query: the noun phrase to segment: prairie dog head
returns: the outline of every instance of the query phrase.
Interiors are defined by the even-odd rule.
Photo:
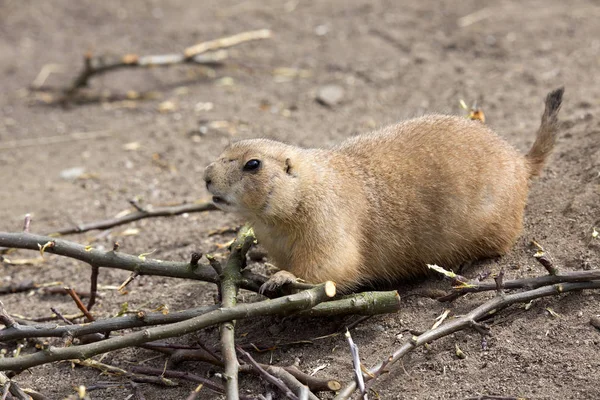
[[[298,160],[298,153],[300,149],[278,142],[264,139],[242,140],[226,148],[216,161],[206,167],[204,178],[207,189],[213,196],[213,201],[216,206],[224,211],[234,212],[250,218],[263,220],[276,219],[284,219],[291,216],[296,210],[298,203],[299,178],[294,167],[294,160]]]

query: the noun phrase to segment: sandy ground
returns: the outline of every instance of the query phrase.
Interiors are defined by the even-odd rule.
[[[600,4],[596,1],[430,1],[202,1],[32,1],[2,0],[0,6],[0,230],[20,231],[25,213],[33,213],[32,231],[42,233],[81,222],[108,218],[129,207],[126,200],[138,197],[143,204],[166,204],[207,198],[202,179],[203,168],[232,140],[261,136],[307,146],[328,146],[354,134],[403,119],[432,112],[462,113],[458,100],[475,101],[486,111],[487,123],[523,152],[532,144],[546,92],[560,85],[566,86],[560,143],[544,175],[532,185],[523,236],[510,254],[497,261],[481,263],[467,273],[506,270],[507,279],[544,274],[527,245],[533,238],[544,245],[560,268],[570,271],[599,266],[600,242],[591,240],[593,226],[600,227],[600,86],[595,82],[600,68]],[[459,399],[482,395],[520,396],[530,399],[599,399],[600,333],[589,324],[590,317],[600,314],[600,292],[581,292],[535,301],[528,311],[513,306],[494,319],[487,350],[482,350],[480,335],[472,331],[458,333],[415,352],[372,387],[384,399]],[[77,74],[87,50],[99,54],[160,54],[174,52],[200,41],[260,28],[272,28],[275,37],[230,49],[228,67],[214,70],[193,66],[115,72],[92,80],[90,93],[154,92],[154,99],[140,101],[95,102],[64,108],[43,103],[46,98],[27,90],[45,64],[58,64],[45,85],[64,86]],[[241,223],[230,215],[214,212],[143,221],[117,228],[94,244],[108,247],[117,238],[123,251],[138,254],[156,249],[153,258],[186,260],[192,251],[210,252],[232,236],[208,236],[209,231]],[[367,365],[378,362],[409,336],[407,329],[426,330],[447,306],[457,316],[474,308],[494,294],[476,294],[447,305],[416,297],[403,298],[399,314],[376,317],[358,326],[353,334]],[[114,315],[124,301],[133,309],[151,309],[166,303],[172,311],[213,302],[214,289],[210,284],[144,276],[133,283],[126,297],[106,288],[95,311],[99,317]],[[349,380],[353,370],[344,337],[338,335],[303,345],[282,347],[256,356],[259,360],[287,364],[297,361],[305,372],[326,365],[317,375]],[[239,323],[239,342],[267,344],[312,339],[339,331],[350,319],[305,320],[272,318]],[[61,363],[31,369],[16,378],[23,386],[35,388],[55,400],[74,393],[74,387],[113,379],[96,371]],[[89,266],[51,256],[44,264],[17,266],[0,264],[1,284],[60,281],[84,291],[88,286]],[[9,312],[34,317],[48,316],[53,306],[68,315],[77,309],[67,297],[23,293],[1,297]],[[165,360],[148,351],[125,350],[109,354],[104,361],[126,368],[133,363],[161,367]],[[177,388],[139,387],[146,399],[184,399],[195,385],[184,382]],[[341,103],[327,108],[314,100],[319,87],[332,83],[345,89]],[[72,133],[108,131],[108,137],[49,144],[49,138]],[[126,399],[132,392],[127,384],[119,388],[91,392],[92,399]],[[178,339],[182,343],[202,342],[218,347],[215,328]],[[102,270],[100,285],[118,285],[129,275],[125,272]],[[259,379],[243,376],[240,384],[251,396],[267,391]],[[202,363],[185,363],[180,368],[206,377],[216,372]],[[76,179],[63,179],[60,172],[83,167],[83,175]],[[14,142],[37,138],[34,146],[14,148]],[[118,236],[127,228],[139,228],[137,236]],[[83,243],[98,232],[69,237]],[[455,343],[467,354],[466,360],[455,357]],[[158,111],[165,102],[173,103],[170,111]],[[204,389],[199,398],[217,398]],[[22,252],[13,257],[34,257],[34,253]],[[419,284],[445,286],[440,281]],[[549,307],[560,316],[550,316]]]

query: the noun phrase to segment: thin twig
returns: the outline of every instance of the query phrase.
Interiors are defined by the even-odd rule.
[[[575,291],[600,288],[600,280],[585,282],[556,284],[522,292],[497,296],[491,299],[464,316],[451,320],[434,329],[429,330],[418,336],[412,337],[409,341],[393,352],[385,362],[381,362],[374,367],[370,369],[364,378],[368,380],[373,376],[378,376],[376,373],[387,365],[391,365],[418,347],[456,332],[472,327],[476,322],[488,317],[513,304],[520,303],[525,303],[537,298]],[[348,399],[356,389],[357,385],[355,380],[341,390],[335,398],[337,400]]]
[[[85,316],[89,322],[93,322],[95,319],[88,310],[81,300],[77,294],[74,289],[67,287],[64,288],[71,297],[79,309]]]
[[[64,96],[60,101],[67,102],[83,87],[87,86],[91,78],[114,70],[130,68],[148,68],[160,66],[164,67],[176,64],[199,64],[213,66],[221,66],[223,61],[227,56],[226,52],[217,50],[234,46],[249,41],[270,38],[272,34],[270,30],[263,29],[261,30],[244,32],[231,36],[200,43],[186,48],[182,53],[174,54],[140,56],[136,54],[127,54],[119,57],[103,56],[93,56],[89,53],[84,56],[84,67],[73,81],[70,86],[63,90]],[[33,86],[33,90],[43,90],[38,86]],[[213,53],[203,55],[209,51]]]
[[[288,399],[293,400],[298,400],[298,398],[289,388],[284,382],[270,374],[257,363],[251,356],[251,355],[238,346],[237,351],[244,356],[247,360],[259,373],[266,381],[274,385],[279,388]]]
[[[530,278],[519,279],[504,281],[502,286],[506,290],[526,288],[524,289],[533,289],[554,284],[572,282],[585,282],[600,279],[600,269],[591,269],[593,270],[564,272],[556,275],[548,275]],[[482,292],[484,291],[497,290],[497,286],[495,282],[486,282],[470,281],[466,280],[453,288],[453,292],[446,296],[436,299],[441,302],[452,301],[461,296],[467,293]]]
[[[0,323],[4,325],[9,329],[17,324],[15,320],[10,316],[6,310],[2,301],[0,301]]]
[[[12,140],[3,140],[0,144],[0,150],[10,150],[18,148],[40,146],[44,146],[52,144],[57,144],[71,142],[79,140],[92,140],[110,137],[114,132],[111,130],[99,130],[101,131],[79,132],[75,132],[67,134],[54,136],[33,138]]]
[[[165,314],[161,312],[147,312],[143,311],[133,312],[129,315],[110,318],[83,324],[73,324],[67,319],[69,325],[45,324],[35,323],[34,327],[22,323],[0,330],[0,341],[8,341],[39,337],[57,337],[70,336],[74,338],[96,333],[106,334],[117,330],[128,329],[168,324],[187,320],[207,313],[216,310],[219,306],[213,305],[172,312]],[[291,315],[313,317],[317,316],[322,317],[351,314],[370,314],[392,313],[397,311],[399,307],[399,298],[396,291],[388,292],[366,292],[353,295],[345,296],[337,300],[327,301],[319,304],[312,308],[300,311],[280,311],[279,315]],[[213,352],[200,344],[205,350],[215,356]],[[318,390],[313,386],[309,384],[311,390]],[[59,315],[58,311],[53,309],[54,314]]]
[[[27,233],[30,231],[31,217],[31,216],[29,213],[25,215],[24,222],[23,231]]]
[[[364,400],[368,400],[368,395],[366,391],[362,370],[361,365],[362,365],[360,360],[358,347],[353,341],[350,333],[347,329],[345,335],[349,345],[352,357],[355,377],[359,389]]]
[[[133,222],[141,219],[179,215],[187,213],[203,212],[208,211],[217,210],[213,203],[207,202],[195,202],[195,203],[176,205],[177,206],[154,207],[148,206],[142,210],[138,209],[126,215],[114,218],[82,224],[74,227],[63,228],[51,233],[51,235],[64,235],[76,233],[83,233],[92,230],[102,230]]]
[[[90,293],[89,300],[87,306],[88,311],[91,311],[91,309],[94,305],[96,301],[97,293],[97,286],[99,271],[99,267],[96,265],[91,265],[90,289]]]

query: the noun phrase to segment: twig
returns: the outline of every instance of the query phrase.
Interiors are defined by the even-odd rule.
[[[24,222],[23,231],[27,233],[30,231],[31,217],[31,216],[29,213],[25,215]]]
[[[85,367],[96,369],[106,374],[108,373],[114,375],[126,377],[133,382],[144,383],[151,383],[157,385],[169,387],[177,386],[177,383],[160,375],[158,377],[146,374],[134,373],[118,367],[100,362],[92,359],[88,359],[86,360],[72,360],[73,363]]]
[[[269,373],[258,364],[248,353],[238,346],[237,351],[244,356],[247,360],[259,373],[266,381],[274,385],[279,388],[288,399],[293,400],[298,400],[298,398],[289,388],[284,382]]]
[[[220,282],[213,269],[206,265],[199,265],[192,269],[189,262],[178,262],[155,260],[113,251],[102,251],[89,246],[85,246],[61,239],[27,233],[18,233],[0,232],[0,247],[26,249],[38,251],[43,244],[52,244],[45,249],[45,253],[51,253],[79,260],[91,265],[95,265],[105,268],[113,268],[136,272],[140,275],[150,275],[189,279],[215,283]],[[260,288],[268,279],[244,269],[239,287],[251,291],[258,292]],[[316,287],[315,285],[302,283],[288,284],[290,290],[303,290]],[[280,296],[286,292],[277,292],[264,293],[269,297]]]
[[[349,345],[352,357],[354,369],[355,378],[357,383],[363,399],[368,400],[368,395],[366,391],[360,360],[358,347],[353,341],[350,333],[347,329],[345,335]]]
[[[245,266],[246,260],[246,253],[254,241],[254,236],[252,230],[249,226],[244,226],[239,231],[236,238],[231,247],[231,253],[225,265],[221,270],[214,268],[219,273],[220,283],[221,305],[223,309],[233,308],[236,305],[239,286],[242,280],[241,271]],[[239,363],[237,359],[235,345],[235,320],[223,322],[220,327],[221,333],[221,352],[225,366],[224,372],[227,400],[234,400],[239,398],[238,377]]]
[[[64,235],[76,233],[83,233],[92,230],[101,230],[110,228],[136,221],[141,219],[150,218],[180,215],[186,213],[191,213],[218,210],[211,202],[196,202],[196,203],[176,205],[177,206],[154,207],[148,206],[141,210],[137,210],[126,215],[120,217],[103,220],[79,225],[75,227],[64,228],[54,232],[50,235]]]
[[[6,326],[6,328],[10,328],[16,325],[17,324],[15,320],[7,313],[3,303],[4,302],[0,301],[0,323]]]
[[[2,398],[6,399],[10,393],[12,399],[23,400],[29,400],[30,398],[20,387],[16,382],[9,379],[4,373],[0,373],[0,385],[4,387]]]
[[[12,233],[0,232],[0,246],[11,248],[18,248],[39,251],[39,245],[50,242],[54,242],[54,246],[46,249],[46,253],[51,253],[76,259],[91,265],[96,265],[106,268],[113,268],[137,272],[141,275],[155,275],[200,280],[215,283],[219,280],[209,266],[201,266],[191,271],[188,262],[170,262],[147,259],[142,259],[136,256],[114,251],[103,251],[60,239],[26,233]],[[246,286],[254,287],[257,292],[260,285],[254,284]]]
[[[169,325],[150,328],[122,336],[110,338],[99,342],[82,345],[59,348],[51,346],[46,350],[16,358],[6,358],[0,359],[0,370],[23,370],[34,366],[56,361],[72,359],[85,359],[101,353],[181,335],[196,331],[203,328],[231,320],[276,314],[285,311],[298,310],[312,307],[335,295],[335,283],[327,282],[312,289],[295,294],[267,301],[249,304],[240,304],[226,309],[222,308],[185,321],[174,323]]]
[[[572,282],[585,282],[600,279],[600,269],[592,269],[594,270],[565,272],[555,275],[548,275],[531,278],[527,278],[504,281],[502,286],[505,290],[525,288],[526,289],[533,289],[554,284]],[[461,296],[467,293],[481,292],[485,291],[496,290],[497,286],[495,282],[488,282],[468,281],[466,280],[459,285],[453,288],[453,292],[446,296],[436,299],[441,302],[452,301]]]
[[[3,140],[0,144],[0,150],[10,150],[18,148],[38,146],[44,146],[52,144],[57,144],[70,142],[78,140],[92,140],[110,137],[114,131],[111,130],[99,130],[101,131],[80,132],[76,132],[62,135],[14,140]]]
[[[244,42],[262,39],[266,39],[272,37],[272,32],[267,29],[260,29],[262,30],[249,31],[218,39],[200,43],[189,47],[184,50],[185,57],[193,57],[199,54],[223,48],[231,47],[240,44]]]
[[[470,397],[463,399],[466,400],[518,400],[522,399],[521,397],[509,396],[502,396],[484,395],[480,395],[482,396]]]
[[[502,269],[495,277],[494,275],[494,280],[496,284],[496,290],[498,295],[503,295],[504,293],[504,285],[503,281],[504,275],[504,270]]]
[[[90,294],[88,303],[87,307],[88,311],[91,311],[91,309],[94,305],[96,301],[97,293],[97,284],[99,272],[99,267],[96,265],[91,265],[90,289]]]
[[[201,43],[189,47],[179,54],[173,54],[142,56],[135,54],[127,54],[121,57],[99,56],[93,56],[89,53],[84,56],[84,67],[68,88],[64,90],[63,102],[68,102],[77,92],[81,88],[87,86],[90,79],[95,76],[119,69],[130,68],[147,68],[161,66],[170,66],[176,64],[184,64],[188,63],[215,66],[220,66],[228,54],[224,51],[215,51],[225,48],[234,46],[252,40],[265,39],[271,37],[271,30],[264,29],[262,30],[245,32],[235,35]],[[210,54],[202,54],[210,51],[214,52]],[[41,89],[39,86],[32,89]]]
[[[9,393],[10,387],[12,382],[9,379],[9,381],[3,384],[4,388],[3,391],[2,396],[0,399],[1,400],[6,400]]]
[[[305,385],[312,391],[336,391],[341,389],[341,384],[337,380],[322,378],[318,378],[307,374],[301,371],[294,366],[288,366],[286,367],[281,367],[296,378],[300,382]]]
[[[324,317],[336,315],[345,315],[349,314],[366,316],[397,312],[401,307],[400,297],[397,291],[378,292],[373,291],[371,292],[364,292],[340,297],[328,302],[322,303],[317,307],[297,313],[296,315],[306,317]]]
[[[553,265],[553,264],[544,251],[540,250],[534,254],[534,258],[545,268],[550,275],[554,276],[559,274],[559,269]]]
[[[64,288],[71,297],[79,309],[85,316],[89,322],[93,322],[95,320],[94,318],[83,303],[77,294],[74,289],[67,287]]]
[[[139,387],[139,385],[132,380],[131,382],[130,380],[130,385],[132,388],[133,395],[134,395],[137,400],[146,400],[145,396],[144,396]]]
[[[4,329],[0,330],[0,341],[7,341],[38,337],[57,337],[70,336],[75,338],[96,333],[106,334],[112,331],[168,324],[188,320],[215,310],[219,307],[215,306],[206,306],[164,314],[160,312],[149,313],[142,311],[136,312],[131,315],[116,317],[95,321],[91,323],[67,325],[43,324],[37,323],[31,326],[20,323]],[[312,308],[301,311],[289,311],[281,310],[278,315],[314,316],[325,317],[334,315],[357,314],[376,314],[397,312],[399,305],[399,298],[396,291],[388,292],[366,292],[343,297],[338,300],[327,301],[319,304]],[[328,390],[326,389],[315,389],[314,385],[308,384],[311,390]],[[54,314],[59,315],[58,311],[53,309]],[[303,383],[307,382],[299,378]],[[69,324],[73,323],[67,320]]]
[[[202,384],[208,388],[220,394],[225,394],[225,389],[221,384],[191,373],[171,370],[167,369],[136,366],[131,367],[131,372],[138,374],[160,376],[168,378],[182,379]]]
[[[148,313],[140,311],[132,315],[111,318],[84,324],[74,324],[67,319],[63,319],[68,325],[44,324],[36,324],[32,326],[19,324],[0,330],[0,341],[7,341],[38,337],[57,337],[70,336],[74,338],[96,333],[107,333],[117,330],[168,324],[188,320],[218,309],[218,306],[205,306],[176,312],[172,312],[166,315],[160,312]],[[59,316],[61,316],[59,312],[52,307],[52,311]]]
[[[385,362],[381,362],[369,370],[365,377],[368,381],[373,376],[377,376],[378,371],[387,365],[391,365],[418,347],[461,330],[471,327],[481,320],[513,304],[529,302],[534,299],[564,293],[589,289],[596,289],[600,288],[600,280],[585,282],[556,284],[522,292],[497,296],[491,299],[464,316],[451,320],[434,329],[425,332],[418,336],[414,336],[407,342],[398,349],[393,352]],[[334,399],[340,400],[349,398],[357,387],[356,381],[353,381],[342,389]]]
[[[198,396],[203,386],[203,384],[199,384],[188,396],[186,399],[187,400],[195,400]]]
[[[118,288],[118,292],[123,293],[124,293],[124,289],[140,274],[136,271],[133,271],[126,279]]]

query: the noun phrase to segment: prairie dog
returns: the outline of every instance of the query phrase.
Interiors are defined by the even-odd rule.
[[[557,117],[564,89],[560,88],[547,95],[544,111],[534,144],[524,156],[480,122],[456,116],[431,115],[405,121],[374,132],[355,136],[330,149],[302,148],[266,139],[243,140],[232,144],[205,171],[206,184],[216,206],[223,210],[238,213],[251,223],[257,237],[277,267],[311,283],[335,281],[339,289],[347,291],[369,282],[382,281],[392,282],[425,274],[429,263],[451,268],[467,261],[501,255],[509,251],[520,234],[530,180],[539,174],[556,141]]]

